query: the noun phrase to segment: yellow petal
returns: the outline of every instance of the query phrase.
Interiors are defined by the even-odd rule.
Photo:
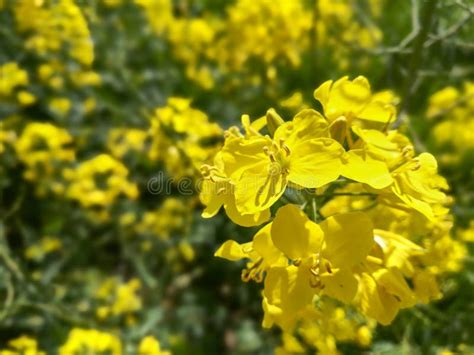
[[[284,192],[287,184],[286,176],[277,171],[271,170],[272,165],[267,165],[261,169],[259,167],[253,170],[246,171],[235,184],[235,199],[237,208],[241,214],[255,214],[266,210],[274,204],[281,196]]]
[[[436,204],[441,205],[447,202],[445,193],[440,190],[448,188],[447,181],[437,174],[437,163],[435,158],[429,153],[423,153],[411,161],[413,168],[407,168],[407,170],[394,175],[394,183],[391,187],[392,193],[402,201],[406,205],[418,211],[423,214],[429,219],[433,220],[435,216],[433,209]]]
[[[368,154],[362,150],[357,149],[346,152],[343,159],[344,163],[342,167],[342,175],[352,180],[367,184],[372,187],[377,189],[381,189],[386,187],[393,183],[393,180],[390,174],[387,166],[384,162],[374,159]]]
[[[359,281],[359,288],[357,296],[357,301],[363,313],[367,316],[375,319],[383,325],[387,325],[391,323],[399,311],[399,303],[395,297],[386,292],[383,288],[379,287],[373,277],[365,273],[363,273]]]
[[[227,139],[223,148],[222,148],[220,156],[224,164],[224,173],[233,180],[239,179],[245,170],[253,169],[258,166],[265,166],[268,162],[268,157],[264,152],[264,147],[268,146],[272,142],[268,137],[252,136],[251,138],[247,139],[239,137],[231,137]]]
[[[236,205],[234,195],[229,196],[224,205],[225,210],[228,217],[236,224],[246,227],[256,226],[260,225],[268,220],[271,216],[270,210],[268,209],[254,213],[248,214],[243,214],[238,210]]]
[[[218,188],[218,184],[211,181],[205,178],[202,185],[200,195],[200,201],[206,206],[202,213],[202,218],[210,218],[216,215],[224,203],[226,199],[226,194],[217,194]]]
[[[248,256],[245,252],[244,253],[243,246],[232,240],[227,240],[227,241],[223,243],[215,253],[214,256],[223,258],[232,261],[234,261],[249,257]]]
[[[395,108],[392,104],[380,101],[372,100],[357,116],[357,118],[370,121],[383,123],[388,124],[396,120],[396,112]]]
[[[348,80],[348,77],[344,77],[335,82],[329,90],[327,101],[323,106],[325,116],[331,121],[341,116],[351,115],[357,117],[358,113],[360,113],[370,100],[371,96],[370,85],[365,77],[360,76],[352,81]]]
[[[268,304],[275,306],[281,309],[280,322],[288,326],[292,324],[297,318],[297,313],[303,309],[311,303],[314,292],[309,284],[306,270],[291,265],[287,267],[276,267],[269,270],[265,279],[264,289],[263,293],[267,300]]]
[[[361,138],[364,142],[377,147],[384,150],[389,151],[398,151],[398,147],[396,143],[392,142],[387,136],[387,135],[382,132],[378,130],[372,129],[364,129],[360,127],[356,126],[352,126],[352,129],[355,134]]]
[[[285,205],[278,210],[275,218],[272,224],[271,233],[273,244],[288,257],[292,259],[304,258],[320,250],[323,236],[321,228],[315,223],[309,220],[307,216],[295,205]]]
[[[326,273],[321,276],[321,280],[324,287],[324,294],[339,300],[345,303],[350,303],[354,298],[357,292],[358,282],[351,271],[347,270],[339,270],[332,274]]]
[[[312,109],[304,109],[295,116],[292,121],[287,122],[279,126],[275,132],[274,139],[276,143],[283,139],[285,143],[291,150],[294,145],[302,142],[308,140],[320,137],[329,137],[328,128],[328,122],[320,113]]]
[[[285,123],[285,122],[279,114],[273,108],[269,108],[271,109],[267,110],[266,117],[266,121],[268,130],[270,134],[271,135],[275,135],[274,134],[278,127]]]
[[[421,302],[425,304],[429,303],[432,300],[441,298],[442,294],[437,283],[435,276],[426,271],[422,271],[415,274],[413,281],[416,295]]]
[[[325,258],[329,260],[334,267],[339,268],[350,268],[365,260],[374,242],[373,237],[373,226],[371,220],[363,213],[357,212],[336,215],[328,218],[320,224],[325,236],[325,248],[323,254]]]
[[[298,185],[308,188],[317,188],[336,180],[340,176],[342,165],[341,157],[344,153],[344,149],[339,143],[332,139],[328,138],[317,138],[295,145],[292,150],[289,171],[288,180]]]
[[[269,223],[257,232],[253,239],[253,248],[264,260],[267,265],[271,266],[276,265],[285,266],[284,262],[288,263],[280,250],[276,248],[272,241],[271,235],[271,231],[272,223]]]
[[[414,306],[416,302],[415,296],[412,290],[410,289],[401,272],[396,269],[381,269],[376,271],[373,275],[378,285],[384,288],[385,291],[392,295],[396,297],[399,302],[399,308],[405,308]]]
[[[319,101],[323,107],[324,110],[326,110],[325,108],[327,105],[329,100],[330,90],[332,86],[333,82],[333,80],[328,80],[322,84],[315,90],[313,95],[315,99]]]

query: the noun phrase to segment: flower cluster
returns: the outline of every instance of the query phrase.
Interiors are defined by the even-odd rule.
[[[192,217],[191,212],[193,207],[183,199],[171,197],[166,199],[158,209],[152,211],[148,211],[143,214],[141,219],[135,226],[138,233],[149,233],[163,240],[169,240],[172,235],[179,234],[187,235],[186,231],[189,227]]]
[[[8,349],[0,349],[0,355],[19,355],[23,354],[34,355],[45,355],[46,353],[38,348],[38,342],[33,338],[26,336],[22,336],[8,341]]]
[[[174,12],[172,2],[168,0],[150,1],[135,0],[137,4],[143,7],[153,31],[168,41],[177,60],[185,64],[187,77],[206,89],[215,88],[217,78],[228,76],[230,85],[258,85],[267,80],[275,80],[279,69],[283,71],[285,67],[298,68],[302,63],[302,58],[310,52],[323,53],[329,48],[337,53],[337,65],[345,68],[349,66],[350,48],[372,49],[381,41],[382,33],[376,26],[357,21],[352,2],[347,0],[329,1],[318,1],[310,4],[303,0],[288,1],[282,0],[274,1],[262,0],[258,1],[240,0],[226,7],[226,16],[221,18],[210,12],[205,12],[199,16],[195,16],[194,12],[184,5]],[[370,7],[375,16],[380,13],[381,1],[370,1]],[[341,42],[350,46],[340,46]],[[244,74],[239,77],[236,73]]]
[[[191,107],[191,101],[188,99],[172,97],[168,99],[166,106],[157,108],[151,118],[151,124],[150,133],[152,137],[152,142],[149,153],[150,159],[163,161],[167,171],[176,179],[195,176],[201,165],[209,160],[220,146],[220,138],[222,134],[222,130],[216,123],[210,122],[208,116],[203,112]]]
[[[114,334],[93,329],[73,328],[69,333],[65,343],[59,349],[59,355],[78,355],[86,353],[99,354],[121,355],[125,353],[120,339]],[[23,354],[34,355],[45,355],[46,353],[38,348],[38,344],[35,339],[27,336],[22,336],[8,341],[8,349],[0,349],[0,355],[19,355]],[[137,355],[169,355],[170,352],[162,350],[158,340],[152,336],[146,336],[140,340],[138,346],[135,350]]]
[[[125,351],[119,338],[115,335],[111,333],[99,331],[94,329],[73,328],[70,332],[66,341],[59,349],[59,355],[77,355],[85,353],[119,355],[125,354]],[[137,355],[169,355],[169,352],[161,350],[159,341],[151,336],[145,336],[140,342],[138,346],[135,350]]]
[[[28,72],[18,66],[18,63],[14,62],[10,62],[0,66],[0,98],[2,101],[10,99],[16,94],[15,98],[18,103],[25,106],[32,104],[36,101],[35,95],[24,89],[29,84],[29,79]]]
[[[103,304],[98,307],[96,313],[98,318],[103,320],[112,317],[116,317],[125,316],[127,323],[132,324],[134,323],[134,312],[139,311],[142,307],[142,303],[138,293],[141,287],[140,279],[132,279],[126,283],[122,283],[115,278],[109,278],[102,283],[96,293],[96,297],[100,304]]]
[[[90,65],[94,58],[93,42],[91,41],[89,29],[86,20],[79,7],[75,4],[73,0],[61,0],[57,2],[48,2],[31,0],[17,2],[14,11],[16,23],[20,32],[31,34],[26,39],[25,47],[31,49],[41,55],[51,52],[59,52],[63,47],[67,47],[70,56],[82,64],[86,65]]]
[[[85,208],[92,208],[96,207],[100,209],[100,214],[102,219],[108,219],[107,207],[112,205],[122,194],[130,199],[136,199],[138,196],[138,187],[132,182],[128,181],[127,177],[129,173],[127,168],[121,162],[106,154],[101,154],[91,159],[83,162],[73,169],[64,170],[65,177],[68,181],[68,186],[66,194],[69,198],[76,200]]]
[[[432,131],[432,135],[435,140],[437,145],[445,151],[441,158],[443,163],[450,164],[456,164],[465,154],[465,153],[474,149],[474,138],[473,134],[474,130],[474,82],[466,81],[462,90],[449,86],[433,94],[430,98],[426,115],[428,119],[435,123]]]
[[[316,352],[328,354],[386,350],[420,353],[449,350],[470,353],[473,334],[468,309],[474,277],[470,266],[474,235],[471,154],[472,84],[458,74],[469,73],[469,9],[464,0],[434,6],[431,26],[425,26],[422,14],[433,2],[392,2],[384,0],[236,0],[232,1],[156,0],[0,0],[0,305],[0,355],[101,354],[275,353],[279,355]],[[402,90],[400,99],[391,91],[374,91],[364,77],[326,81],[312,95],[313,83],[361,71],[379,85]],[[452,86],[442,89],[430,74],[447,67],[456,69],[441,77]],[[418,15],[423,30],[414,37]],[[396,344],[400,329],[404,330],[402,345]],[[397,117],[396,106],[400,100],[404,112]],[[424,60],[415,60],[420,44]],[[248,112],[235,127],[240,112]]]
[[[75,161],[75,152],[72,146],[73,139],[67,130],[61,128],[49,123],[31,122],[25,128],[15,143],[15,148],[18,158],[25,166],[24,177],[26,180],[38,182],[37,188],[39,193],[46,193],[48,188],[57,193],[62,193],[64,190],[64,185],[61,181],[60,171],[67,164]]]
[[[252,241],[242,244],[229,240],[218,249],[214,255],[231,260],[248,260],[241,279],[264,283],[262,306],[264,311],[263,327],[268,328],[275,324],[291,334],[297,326],[319,316],[314,314],[315,310],[324,314],[326,300],[350,307],[360,315],[384,325],[390,324],[399,311],[440,297],[437,275],[457,269],[465,253],[462,245],[451,239],[449,232],[451,225],[447,207],[451,199],[444,193],[448,188],[446,181],[438,174],[436,159],[429,152],[416,155],[408,137],[390,127],[396,118],[395,97],[391,92],[372,93],[367,78],[358,77],[352,81],[345,77],[334,82],[326,81],[313,94],[323,107],[323,114],[311,109],[303,109],[289,121],[285,121],[271,108],[263,118],[251,123],[247,115],[242,118],[244,133],[234,126],[226,132],[224,145],[215,158],[213,165],[202,165],[204,181],[200,200],[205,204],[204,217],[212,217],[223,206],[230,219],[241,226],[259,225],[271,220],[255,234]]]

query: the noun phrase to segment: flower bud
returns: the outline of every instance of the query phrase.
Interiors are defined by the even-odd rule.
[[[342,144],[343,144],[346,137],[347,127],[347,120],[344,116],[340,116],[330,124],[329,128],[330,132],[332,138]]]
[[[284,121],[278,113],[272,108],[271,108],[267,111],[266,115],[267,125],[269,131],[272,136],[276,130],[280,125],[284,123]]]

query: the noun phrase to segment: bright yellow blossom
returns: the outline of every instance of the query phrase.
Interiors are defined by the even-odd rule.
[[[38,348],[38,344],[37,340],[31,337],[23,335],[17,338],[8,341],[8,345],[9,349],[0,349],[0,355],[46,355],[46,352],[42,351]]]
[[[25,70],[20,68],[18,64],[14,62],[10,62],[0,66],[0,98],[10,96],[13,92],[16,87],[23,86],[27,85],[29,81],[28,74]]]
[[[202,164],[208,162],[216,152],[222,131],[218,125],[210,121],[205,113],[191,107],[191,101],[187,99],[176,97],[172,97],[167,100],[167,105],[156,109],[151,121],[151,126],[150,133],[152,141],[149,153],[149,157],[153,160],[163,160],[168,173],[175,179],[179,179],[185,177],[194,176]]]
[[[93,44],[86,20],[80,8],[75,4],[73,0],[62,0],[55,2],[48,2],[32,0],[26,0],[15,3],[14,10],[18,31],[29,34],[25,42],[25,47],[33,50],[41,55],[51,52],[59,52],[63,47],[67,48],[71,58],[86,66],[92,64],[94,57]]]
[[[169,355],[172,354],[168,351],[163,351],[158,340],[152,336],[145,336],[141,341],[138,348],[138,352],[137,355]]]
[[[66,179],[70,181],[67,191],[67,196],[72,199],[76,200],[85,207],[99,206],[104,208],[113,204],[122,194],[131,199],[138,198],[138,187],[127,179],[129,173],[127,168],[120,162],[106,154],[101,154],[91,159],[83,162],[74,169],[69,169],[64,172]]]
[[[365,77],[360,76],[351,81],[347,76],[335,81],[329,80],[324,83],[314,91],[314,97],[323,105],[325,117],[331,122],[343,116],[348,121],[349,125],[356,119],[366,121],[370,121],[387,125],[396,119],[396,110],[394,104],[394,95],[388,92],[383,92],[372,94],[369,82]]]
[[[59,355],[81,355],[85,351],[89,353],[110,353],[110,355],[122,355],[122,345],[120,339],[113,334],[92,329],[73,328],[69,333],[65,343],[59,348]]]
[[[58,168],[63,164],[75,161],[75,152],[71,147],[73,139],[67,130],[53,125],[49,123],[32,122],[27,125],[18,139],[15,143],[15,148],[19,158],[26,166],[24,176],[28,181],[41,180],[45,180],[57,178]]]

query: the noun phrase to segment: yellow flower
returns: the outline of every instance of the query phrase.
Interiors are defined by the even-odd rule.
[[[427,117],[432,118],[438,115],[443,114],[443,112],[453,108],[453,106],[459,98],[460,94],[458,90],[451,86],[449,86],[437,92],[432,95],[429,99],[429,107],[427,111]]]
[[[72,102],[68,98],[62,97],[58,97],[50,100],[49,105],[50,109],[56,112],[62,116],[63,116],[67,115],[70,111],[72,107]]]
[[[13,145],[17,138],[15,131],[6,129],[5,125],[0,132],[0,154],[2,154],[6,149],[6,145]]]
[[[122,282],[116,278],[107,278],[96,291],[96,298],[100,300],[102,305],[96,309],[97,318],[104,319],[111,316],[129,316],[140,310],[142,307],[142,302],[141,298],[138,294],[141,288],[141,283],[139,279],[133,278],[126,283]]]
[[[112,204],[118,199],[120,195],[124,195],[131,199],[136,199],[138,196],[138,189],[135,184],[127,180],[129,172],[125,166],[117,160],[106,154],[102,154],[81,163],[77,168],[64,171],[64,175],[70,182],[67,191],[67,196],[72,199],[77,200],[83,206],[87,208],[93,206],[106,207]]]
[[[156,34],[161,35],[168,27],[173,19],[173,5],[171,0],[156,0],[152,1],[146,0],[134,0],[134,3],[140,6],[144,9],[149,22],[152,28]]]
[[[33,0],[23,0],[25,1],[15,2],[14,11],[17,27],[20,32],[29,33],[25,43],[26,48],[31,49],[40,54],[53,53],[58,52],[63,48],[67,48],[70,57],[80,63],[87,66],[92,64],[94,57],[93,44],[86,20],[82,12],[80,7],[75,4],[73,0],[62,0],[55,2],[48,2]],[[44,26],[45,22],[50,25]]]
[[[9,62],[0,66],[0,83],[1,81],[0,90],[0,97],[4,96],[7,97],[11,95],[16,87],[20,86],[24,86],[28,84],[28,73],[24,70],[19,67],[17,63],[13,62]]]
[[[359,182],[365,183],[375,188],[382,188],[390,185],[393,181],[384,162],[379,160],[364,149],[354,149],[347,152],[336,140],[329,138],[329,124],[317,111],[307,109],[298,113],[293,120],[279,125],[274,132],[273,140],[269,136],[253,135],[244,138],[237,135],[229,134],[221,151],[222,169],[224,175],[230,179],[235,187],[235,203],[240,214],[250,215],[265,211],[281,197],[288,185],[300,188],[318,188],[336,180],[341,175]],[[273,113],[266,117],[272,117]]]
[[[448,211],[440,206],[436,211],[436,206],[446,205],[448,201],[446,194],[441,190],[447,190],[448,186],[446,180],[437,174],[437,163],[435,158],[429,153],[423,153],[404,164],[391,172],[395,183],[390,188],[390,195],[383,193],[380,198],[390,204],[397,204],[401,203],[418,211],[430,219],[434,219],[435,214],[444,214]]]
[[[340,158],[345,151],[340,144],[328,137],[327,124],[325,119],[314,110],[305,110],[296,115],[293,120],[278,127],[272,139],[266,136],[256,136],[245,139],[238,137],[228,138],[222,150],[222,158],[226,175],[230,177],[235,184],[235,198],[238,210],[243,214],[251,214],[266,210],[282,196],[288,183],[292,183],[302,187],[313,188],[319,187],[337,179],[340,175],[342,163]]]
[[[261,282],[264,277],[264,273],[269,271],[271,267],[278,266],[287,266],[287,259],[283,256],[282,252],[275,247],[271,239],[271,223],[270,223],[257,232],[253,238],[252,242],[240,244],[232,240],[227,241],[216,251],[214,255],[229,260],[234,261],[242,259],[249,259],[242,273],[242,280],[246,282],[250,280]]]
[[[145,142],[148,136],[147,132],[143,130],[132,128],[114,128],[109,131],[107,143],[108,148],[111,152],[114,157],[118,158],[122,158],[130,151],[143,152],[145,146]]]
[[[298,92],[295,92],[290,96],[280,101],[279,105],[285,108],[297,110],[301,110],[307,108],[304,102],[303,96],[301,92],[297,91]]]
[[[31,105],[36,102],[36,97],[32,94],[29,92],[25,90],[21,90],[23,91],[18,92],[17,97],[18,102],[22,105],[24,106],[28,106]]]
[[[80,70],[79,71],[75,71],[70,73],[71,79],[73,83],[77,86],[97,86],[101,84],[101,78],[99,74],[93,71],[87,70],[89,71]]]
[[[27,259],[31,259],[39,261],[43,259],[46,255],[62,249],[63,245],[60,239],[52,237],[43,237],[39,242],[32,245],[27,248],[25,252],[25,256]]]
[[[274,352],[275,355],[288,355],[303,354],[305,353],[305,349],[302,345],[297,339],[297,338],[290,334],[286,332],[285,331],[282,335],[283,346],[276,348]]]
[[[235,198],[235,184],[224,170],[225,166],[223,159],[223,154],[220,150],[215,156],[213,161],[214,165],[205,165],[201,166],[201,173],[204,179],[201,186],[200,197],[201,201],[206,207],[201,215],[205,218],[210,218],[217,214],[221,207],[224,207],[227,215],[234,223],[244,226],[250,226],[259,225],[266,221],[270,218],[270,212],[268,209],[254,213],[243,213],[238,210]],[[246,115],[242,115],[242,123],[247,138],[262,136],[259,132],[265,125],[265,116],[250,123],[250,118]],[[226,133],[229,140],[236,136],[242,136],[237,127],[233,127]]]
[[[314,95],[315,99],[321,102],[324,109],[324,116],[331,122],[343,116],[350,124],[356,119],[380,123],[387,125],[396,119],[396,110],[393,103],[395,100],[393,94],[386,92],[372,94],[369,82],[365,77],[360,76],[350,81],[347,76],[340,79],[335,82],[331,80],[327,81],[315,90]]]
[[[187,99],[176,97],[172,97],[167,100],[167,105],[156,109],[151,121],[151,126],[150,133],[152,140],[149,155],[150,159],[163,161],[167,171],[174,179],[179,179],[183,177],[194,176],[201,165],[210,161],[215,153],[220,143],[219,139],[222,134],[222,129],[215,123],[211,122],[205,113],[191,107],[191,101]]]
[[[70,146],[73,140],[67,130],[55,126],[49,123],[31,122],[25,128],[18,139],[15,143],[15,149],[20,160],[25,164],[26,168],[24,175],[25,179],[32,181],[36,181],[41,180],[49,182],[48,189],[54,189],[54,185],[58,183],[57,179],[58,169],[61,165],[75,160],[75,152]]]
[[[352,273],[352,268],[364,261],[368,255],[373,243],[372,223],[364,214],[356,212],[329,217],[319,225],[309,220],[307,216],[294,205],[287,205],[279,209],[271,228],[272,240],[275,246],[297,265],[299,269],[304,269],[306,284],[316,289],[322,289],[323,293],[347,303],[351,301],[355,295],[357,287],[357,283]],[[287,235],[292,235],[291,240]]]
[[[437,173],[438,164],[434,156],[428,153],[423,153],[415,157],[413,151],[413,147],[408,139],[400,133],[392,131],[386,134],[376,130],[368,130],[354,127],[354,132],[360,137],[360,141],[356,143],[371,155],[378,160],[384,161],[390,172],[393,184],[378,192],[380,202],[404,209],[413,209],[433,220],[436,215],[442,215],[447,213],[447,209],[443,207],[450,202],[443,190],[449,189],[446,180]]]
[[[302,204],[298,206],[289,204],[279,208],[273,221],[262,228],[251,241],[243,244],[228,239],[216,252],[216,256],[232,260],[247,259],[247,264],[242,273],[242,281],[264,282],[262,305],[264,312],[263,327],[279,326],[285,335],[284,344],[276,352],[282,354],[300,351],[291,340],[293,332],[323,353],[337,353],[336,341],[354,340],[367,347],[371,341],[371,328],[375,323],[390,324],[401,309],[412,307],[418,302],[426,303],[441,296],[437,281],[438,275],[459,269],[467,250],[463,244],[451,238],[449,233],[452,223],[447,207],[451,201],[444,192],[448,187],[445,179],[438,175],[436,159],[429,153],[415,155],[413,145],[406,136],[388,127],[395,117],[394,98],[390,92],[372,94],[366,78],[360,77],[350,82],[346,77],[334,83],[328,82],[316,90],[316,96],[322,103],[328,120],[314,110],[303,110],[287,123],[273,109],[267,110],[266,125],[261,118],[251,123],[247,115],[242,117],[243,134],[236,126],[226,130],[224,146],[214,159],[214,166],[203,165],[204,186],[212,192],[201,193],[201,200],[206,206],[204,216],[213,216],[222,205],[234,223],[251,226],[269,219],[269,208],[280,199],[288,186],[296,189],[284,197]],[[327,301],[351,305],[364,318],[372,319],[367,324],[346,322],[344,309],[329,310],[323,305]],[[303,211],[312,210],[315,223]],[[260,133],[266,128],[268,135]]]
[[[364,347],[368,347],[371,344],[372,340],[372,333],[369,327],[367,326],[361,326],[357,331],[356,339],[358,344]]]
[[[460,162],[464,154],[469,152],[474,146],[474,111],[474,82],[466,81],[463,86],[462,90],[449,86],[437,92],[430,97],[429,104],[426,113],[428,119],[438,119],[432,130],[431,134],[435,141],[439,151],[438,156],[441,162],[447,165],[454,165]]]
[[[160,344],[158,340],[152,336],[145,336],[140,342],[138,349],[138,355],[168,355],[172,354],[168,351],[165,351],[161,350]]]
[[[215,166],[203,166],[201,169],[204,179],[201,186],[200,197],[201,202],[206,206],[202,213],[203,218],[211,218],[217,214],[221,207],[225,209],[227,216],[235,223],[239,225],[246,226],[260,225],[270,218],[270,211],[267,209],[260,212],[252,213],[241,213],[238,209],[234,194],[235,186],[229,177],[227,177],[223,170],[224,164],[222,160],[222,153],[216,153],[214,161]]]
[[[168,240],[173,235],[182,234],[180,235],[185,235],[192,220],[192,209],[189,202],[183,199],[168,197],[158,209],[152,211],[148,211],[143,214],[141,221],[137,223],[135,228],[138,233],[146,234],[150,234],[163,240]]]
[[[219,62],[219,66],[225,71],[244,71],[247,63],[255,59],[267,64],[272,64],[280,62],[296,67],[301,64],[301,54],[309,42],[308,34],[311,27],[311,15],[304,7],[300,1],[287,1],[283,0],[269,1],[240,0],[228,8],[228,17],[223,27],[223,32],[215,46],[210,49],[209,54]]]
[[[122,355],[122,345],[119,338],[114,335],[113,334],[92,329],[73,328],[69,333],[65,343],[59,348],[59,355],[80,355],[84,353],[84,351],[92,353],[103,353],[107,352],[113,355]]]
[[[427,271],[420,271],[415,274],[413,280],[414,287],[414,291],[417,297],[422,303],[427,304],[432,300],[441,299],[442,295],[435,277],[434,275]]]
[[[38,349],[38,344],[37,340],[28,336],[23,335],[17,338],[8,341],[8,347],[11,349],[0,349],[0,355],[45,355],[46,353]]]

